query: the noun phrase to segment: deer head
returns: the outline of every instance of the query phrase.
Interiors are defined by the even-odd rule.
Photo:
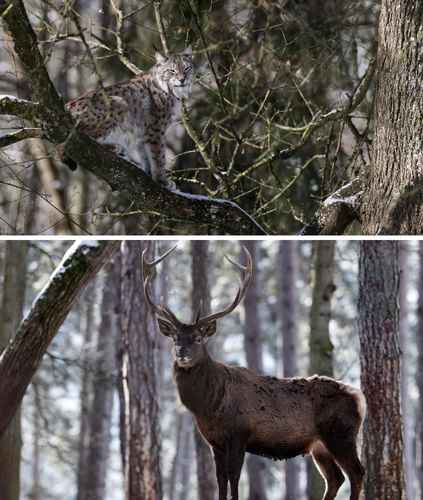
[[[183,368],[190,368],[199,362],[207,352],[205,346],[208,340],[216,331],[216,321],[234,310],[243,298],[250,282],[253,270],[251,256],[246,248],[242,247],[247,259],[245,267],[226,256],[224,257],[241,272],[241,282],[233,302],[222,310],[202,317],[201,307],[190,324],[179,321],[173,312],[165,304],[156,304],[152,295],[151,285],[156,265],[164,259],[175,250],[175,246],[154,260],[149,262],[146,257],[147,249],[142,252],[142,267],[144,292],[147,303],[156,316],[160,332],[164,335],[171,338],[173,342],[173,353],[176,363]]]

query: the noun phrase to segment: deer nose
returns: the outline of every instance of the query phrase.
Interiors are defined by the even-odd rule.
[[[181,358],[183,358],[187,356],[187,349],[183,347],[175,347],[175,351],[177,356]]]

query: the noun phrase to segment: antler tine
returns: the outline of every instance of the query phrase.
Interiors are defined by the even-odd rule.
[[[230,258],[225,255],[225,258],[232,264],[242,272],[241,277],[241,283],[236,294],[234,301],[224,309],[222,311],[208,315],[198,320],[197,324],[202,324],[210,322],[220,318],[228,314],[233,311],[242,300],[244,296],[252,277],[253,271],[253,266],[252,259],[251,255],[246,247],[242,245],[242,248],[247,258],[247,262],[245,266],[244,266],[239,263],[234,261]]]
[[[171,253],[177,248],[177,244],[175,246],[166,251],[163,255],[152,261],[147,261],[146,256],[149,249],[148,247],[143,250],[142,255],[142,269],[144,292],[147,302],[151,308],[157,315],[161,316],[170,321],[174,323],[178,323],[176,316],[171,312],[169,308],[163,305],[156,305],[151,295],[150,285],[152,278],[152,272],[157,264],[158,264],[162,261]]]

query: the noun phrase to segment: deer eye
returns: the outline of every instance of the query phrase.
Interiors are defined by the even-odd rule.
[[[201,344],[203,339],[202,340],[202,336],[197,336],[195,339],[195,343],[200,344]]]

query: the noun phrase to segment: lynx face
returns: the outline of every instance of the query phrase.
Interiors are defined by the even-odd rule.
[[[165,92],[173,94],[178,99],[180,99],[188,97],[191,91],[193,76],[193,67],[192,52],[190,48],[180,55],[175,55],[167,57],[164,57],[160,54],[156,54],[156,64],[153,69],[153,74],[158,84]]]

